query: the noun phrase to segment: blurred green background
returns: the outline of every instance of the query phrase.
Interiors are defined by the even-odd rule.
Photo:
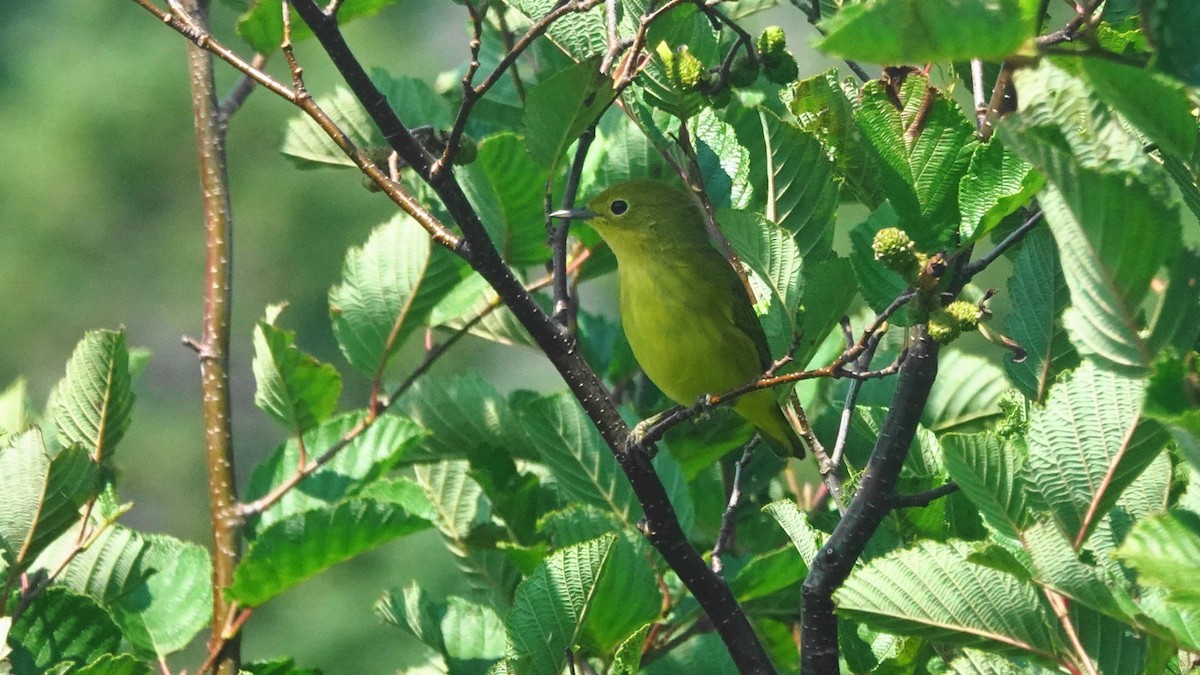
[[[197,359],[179,340],[199,333],[201,315],[203,232],[182,38],[128,0],[0,2],[0,277],[4,306],[0,314],[0,388],[24,375],[35,407],[39,409],[85,330],[125,326],[130,346],[148,348],[154,356],[136,386],[135,418],[116,459],[122,470],[121,497],[137,505],[123,521],[134,527],[208,544]],[[253,406],[251,328],[269,302],[290,301],[281,323],[297,331],[300,347],[338,366],[347,378],[343,402],[364,401],[364,383],[344,365],[329,327],[325,292],[337,281],[346,248],[363,243],[370,229],[393,213],[390,201],[361,189],[359,177],[348,171],[298,171],[277,151],[291,106],[259,90],[234,119],[229,133],[229,162],[235,218],[233,381],[234,433],[242,485],[252,466],[284,438],[281,430]],[[332,570],[257,611],[246,630],[245,654],[252,659],[293,654],[299,664],[333,673],[387,672],[422,659],[418,643],[376,621],[369,608],[383,589],[418,581],[436,598],[452,592],[461,576],[436,534],[424,532]],[[365,65],[431,79],[467,56],[466,10],[448,0],[403,0],[374,19],[349,24],[346,35]],[[515,356],[479,341],[467,341],[434,370],[443,374],[476,368],[505,392],[519,387],[558,388],[562,383],[545,361],[529,351]],[[328,92],[338,80],[311,40],[297,49],[311,91]],[[788,10],[786,20],[805,74],[829,67],[804,46],[797,11]],[[215,32],[227,45],[248,52],[231,30],[237,14],[218,2],[214,8]],[[194,670],[203,655],[199,643],[170,665]],[[218,88],[225,92],[237,79],[233,70],[218,62]],[[396,365],[401,373],[420,356],[417,344]],[[268,70],[287,81],[281,58]]]

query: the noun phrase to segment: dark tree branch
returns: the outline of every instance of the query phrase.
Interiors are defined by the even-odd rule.
[[[845,514],[814,560],[802,588],[803,605],[802,626],[802,673],[814,675],[839,672],[838,630],[832,594],[844,582],[880,523],[891,509],[895,486],[937,373],[938,344],[928,337],[922,328],[916,328],[906,364],[901,369],[891,406],[859,486]]]
[[[749,621],[724,581],[711,570],[686,538],[660,479],[645,454],[624,452],[629,431],[605,388],[584,360],[573,337],[561,331],[556,323],[539,307],[500,256],[450,169],[431,177],[429,157],[387,103],[344,40],[336,23],[324,15],[312,0],[291,0],[351,89],[393,149],[429,183],[463,233],[461,253],[501,297],[551,361],[601,433],[631,483],[646,515],[642,530],[708,614],[741,673],[773,673],[770,662]]]
[[[959,491],[959,487],[956,483],[948,482],[940,486],[920,493],[906,495],[896,494],[892,497],[892,509],[913,508],[921,508],[926,507],[934,501]]]

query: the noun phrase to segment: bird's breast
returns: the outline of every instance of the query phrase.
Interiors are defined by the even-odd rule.
[[[711,251],[712,255],[677,261],[661,257],[652,264],[636,265],[619,264],[620,314],[625,333],[637,361],[652,382],[677,403],[691,404],[702,394],[723,392],[745,383],[760,372],[759,357],[753,341],[734,321],[732,292],[737,286],[729,282],[733,271],[718,253]]]

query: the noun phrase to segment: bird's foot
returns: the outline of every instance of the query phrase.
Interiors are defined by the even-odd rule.
[[[647,433],[657,422],[660,416],[656,416],[642,421],[635,425],[627,437],[625,443],[625,448],[626,452],[637,452],[645,455],[647,459],[652,459],[657,453],[657,445],[652,442],[648,444],[645,442]]]

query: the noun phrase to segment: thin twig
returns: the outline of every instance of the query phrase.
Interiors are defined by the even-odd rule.
[[[572,303],[566,271],[567,255],[567,238],[570,222],[570,218],[558,218],[556,223],[547,221],[552,255],[552,271],[554,279],[553,293],[552,318],[563,330],[570,324]],[[580,181],[588,151],[594,139],[600,116],[596,118],[580,136],[576,145],[575,155],[568,173],[564,190],[562,208],[568,210],[574,208]],[[547,197],[553,182],[551,174],[547,179]]]
[[[1045,47],[1072,41],[1076,38],[1082,28],[1090,22],[1094,13],[1103,4],[1104,0],[1092,0],[1082,6],[1075,17],[1059,30],[1036,38],[1038,47]]]
[[[201,48],[213,54],[273,93],[296,106],[313,120],[355,164],[365,174],[395,203],[418,222],[430,234],[433,241],[464,257],[469,257],[469,250],[458,237],[446,228],[400,183],[394,181],[374,164],[373,160],[360,150],[326,113],[307,95],[301,96],[263,71],[254,67],[218,41],[210,33],[198,29],[194,23],[176,14],[161,10],[149,0],[130,0],[145,9],[165,24]],[[204,355],[203,348],[199,352]]]
[[[981,133],[988,119],[988,112],[983,79],[984,75],[983,64],[980,59],[971,59],[970,63],[973,99],[977,126],[977,132]]]
[[[249,74],[244,74],[220,102],[218,107],[219,113],[219,122],[223,129],[227,128],[230,120],[247,100],[249,96],[256,88],[256,82]],[[267,56],[261,53],[255,53],[250,62],[250,66],[258,70],[262,70],[266,66]]]
[[[473,104],[466,102],[476,96],[473,86],[473,79],[480,66],[479,55],[482,44],[483,24],[483,13],[479,11],[471,0],[467,0],[465,4],[468,10],[472,25],[472,38],[469,44],[470,58],[467,70],[461,81],[463,100],[441,156],[434,165],[432,171],[435,176],[452,164],[455,156],[458,151]]]
[[[736,520],[734,516],[741,497],[741,482],[743,470],[753,456],[753,451],[761,436],[757,432],[744,447],[741,457],[734,464],[734,474],[730,493],[715,543],[711,552],[711,567],[714,573],[721,574],[723,570],[722,554],[731,543],[733,539]]]
[[[964,271],[965,275],[968,280],[976,275],[993,263],[997,258],[1024,238],[1041,220],[1044,214],[1039,208],[1036,212],[1008,235],[992,249],[978,259],[967,265]]]

